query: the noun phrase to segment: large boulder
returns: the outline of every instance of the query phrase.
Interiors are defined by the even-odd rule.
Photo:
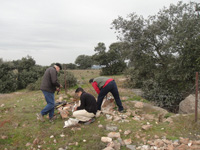
[[[184,114],[195,113],[195,95],[190,94],[189,96],[184,99],[184,100],[180,102],[179,107],[179,112],[180,114]],[[198,112],[200,112],[200,105],[198,102]]]

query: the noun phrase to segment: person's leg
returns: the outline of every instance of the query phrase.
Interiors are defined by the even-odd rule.
[[[101,90],[98,96],[98,98],[97,98],[97,108],[98,110],[101,110],[101,105],[102,105],[103,100],[106,95],[110,91],[108,90],[109,88],[107,86],[109,85],[108,85],[100,90]],[[107,87],[107,88],[106,87]]]
[[[47,103],[47,104],[43,110],[41,112],[42,117],[43,116],[49,113],[49,119],[53,118],[54,112],[54,103],[55,105],[54,98],[54,93],[46,92],[47,91],[42,91],[45,97],[45,99]]]
[[[87,112],[84,108],[83,110],[78,110],[73,112],[73,116],[80,121],[84,122],[89,120],[95,116],[93,113],[91,113]]]
[[[111,92],[113,96],[118,107],[118,110],[121,111],[124,109],[122,105],[122,103],[120,99],[118,89],[116,84],[115,81],[112,81],[111,86],[112,84],[112,88],[110,92]]]

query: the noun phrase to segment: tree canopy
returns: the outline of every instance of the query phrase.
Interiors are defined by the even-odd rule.
[[[192,2],[185,4],[179,1],[176,5],[171,4],[169,8],[164,8],[157,13],[157,15],[151,16],[146,19],[133,13],[130,14],[126,19],[119,17],[113,21],[112,25],[118,34],[118,38],[123,42],[127,43],[129,53],[128,58],[130,61],[129,66],[131,67],[129,71],[129,83],[132,83],[132,86],[140,86],[145,90],[146,98],[156,101],[160,105],[166,106],[173,105],[177,105],[194,84],[194,79],[195,71],[200,71],[199,59],[200,61],[200,18],[198,14],[195,10],[196,3]]]

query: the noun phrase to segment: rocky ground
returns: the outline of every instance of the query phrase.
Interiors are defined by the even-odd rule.
[[[168,112],[161,108],[145,103],[137,101],[132,101],[126,102],[126,112],[120,113],[114,110],[115,106],[113,97],[106,99],[103,102],[101,114],[96,117],[106,116],[105,117],[108,123],[107,125],[102,125],[100,121],[98,121],[98,128],[102,128],[108,132],[106,135],[102,136],[100,142],[106,143],[107,146],[102,150],[120,150],[122,147],[127,149],[134,150],[191,150],[196,150],[200,149],[200,140],[191,140],[188,138],[179,137],[179,139],[174,140],[170,140],[165,137],[167,136],[162,136],[154,135],[152,139],[146,139],[145,135],[140,134],[140,131],[147,131],[154,127],[153,126],[163,122],[167,122],[168,124],[173,126],[173,119],[181,115],[173,115],[170,117],[164,117]],[[124,123],[128,123],[133,120],[141,124],[139,131],[135,133],[128,129],[119,129],[116,124]],[[141,139],[142,142],[137,144],[138,145],[133,144],[135,140],[131,138],[127,138],[129,134],[134,134],[135,139]],[[140,113],[147,108],[153,111],[158,113],[156,114],[150,114]],[[81,126],[76,127],[71,127],[71,130],[81,130]],[[65,150],[70,148],[67,146],[63,148],[59,148],[59,150]],[[69,143],[69,145],[78,145],[78,141],[73,143]],[[62,110],[67,110],[70,106],[66,104],[66,109],[63,107]],[[126,138],[121,138],[122,134]],[[62,113],[65,114],[70,114],[68,113]],[[125,97],[121,99],[126,99]],[[146,124],[143,123],[146,122]]]

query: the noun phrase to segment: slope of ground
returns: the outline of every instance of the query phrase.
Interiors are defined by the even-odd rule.
[[[194,123],[194,115],[183,115],[177,116],[174,114],[169,113],[159,108],[153,106],[148,103],[142,103],[147,101],[133,93],[131,89],[123,88],[123,76],[114,76],[114,77],[118,85],[123,104],[127,111],[126,113],[120,114],[115,111],[111,114],[103,114],[93,123],[89,125],[76,125],[78,126],[63,129],[64,123],[67,119],[62,119],[57,110],[55,112],[59,118],[53,123],[48,122],[47,117],[45,122],[39,122],[36,118],[36,113],[40,112],[42,108],[46,105],[44,98],[41,91],[22,91],[9,94],[0,94],[0,149],[5,150],[41,149],[44,150],[68,149],[73,150],[89,150],[114,149],[164,149],[163,147],[174,149],[199,149],[200,131],[198,127],[198,124]],[[90,70],[83,72],[82,70],[82,75],[76,71],[75,74],[79,80],[79,86],[82,86],[88,92],[92,93],[92,87],[86,82],[89,78],[98,76],[98,72]],[[62,95],[66,101],[71,102],[74,92],[74,88],[67,91],[67,97],[64,91],[61,91],[60,95],[55,95],[55,99],[58,99]],[[111,138],[112,142],[104,141],[101,137]]]

